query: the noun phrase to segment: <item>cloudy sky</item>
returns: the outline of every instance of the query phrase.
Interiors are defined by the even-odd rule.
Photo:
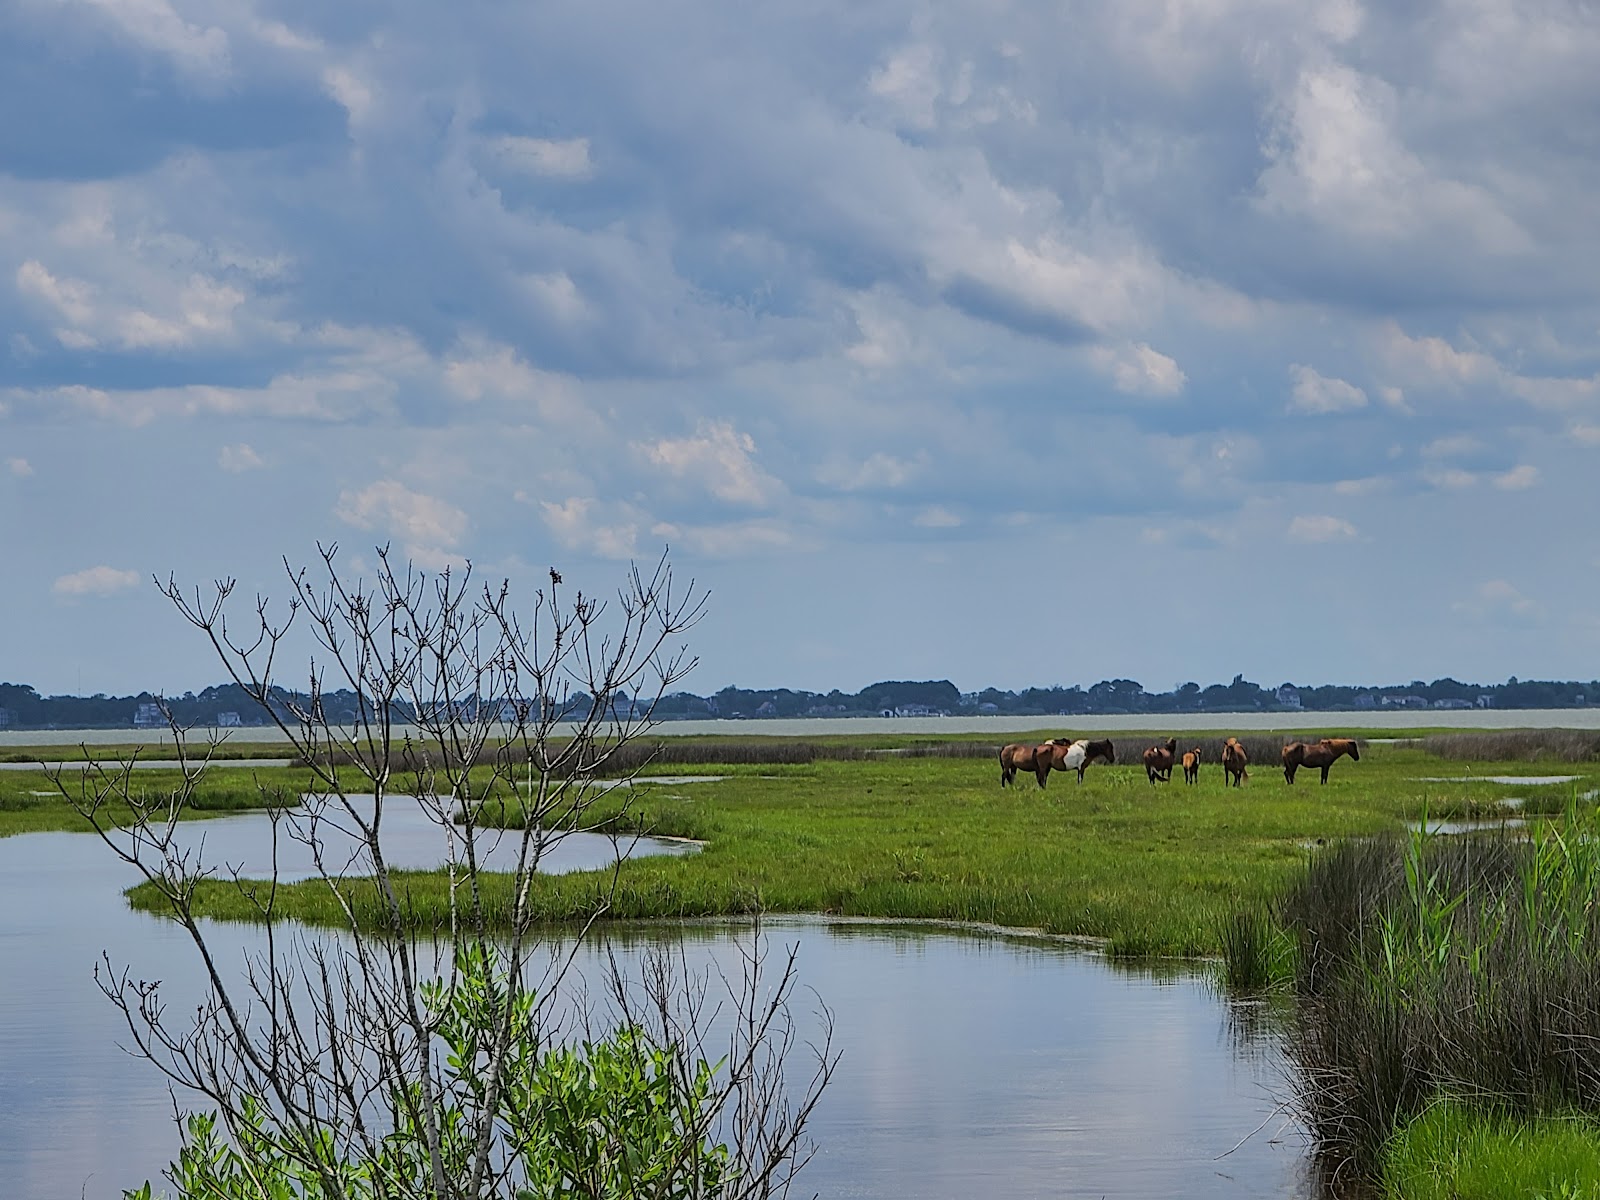
[[[663,549],[713,593],[690,686],[858,687],[881,677],[949,677],[964,689],[1135,677],[1154,689],[1245,675],[1270,684],[1600,674],[1600,18],[1592,4],[1507,0],[1381,5],[1254,0],[688,4],[561,0],[525,4],[279,0],[11,0],[0,16],[0,676],[51,691],[199,687],[220,677],[206,650],[154,592],[152,573],[282,592],[274,565],[334,539],[355,569],[384,541],[430,568],[457,561],[531,589],[552,565],[594,590]]]

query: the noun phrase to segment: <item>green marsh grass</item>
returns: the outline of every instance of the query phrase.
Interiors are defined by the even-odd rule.
[[[651,763],[647,772],[728,776],[722,782],[640,787],[625,809],[620,795],[601,796],[588,816],[617,831],[692,838],[706,844],[694,856],[636,859],[623,865],[611,895],[609,871],[541,879],[537,898],[542,916],[554,922],[589,916],[611,896],[607,915],[616,918],[707,917],[765,911],[971,921],[1105,939],[1110,953],[1129,957],[1216,955],[1233,913],[1264,906],[1297,878],[1316,839],[1333,840],[1400,830],[1427,806],[1462,798],[1463,787],[1417,781],[1439,771],[1438,761],[1419,751],[1377,745],[1358,763],[1340,762],[1327,786],[1304,780],[1288,788],[1279,773],[1254,774],[1242,789],[1224,789],[1220,764],[1207,763],[1197,787],[1175,782],[1152,787],[1137,766],[1093,767],[1083,785],[1058,774],[1042,792],[1029,778],[1019,787],[1000,789],[997,764],[980,758],[899,755],[823,758],[800,764],[748,762]],[[445,912],[443,877],[421,873],[406,880],[415,924],[428,926]],[[332,920],[322,885],[308,882],[280,890],[281,912],[311,920]],[[201,901],[211,916],[244,918],[249,910],[220,887],[206,890]],[[1113,734],[1125,756],[1137,752],[1141,738]],[[508,797],[503,822],[517,824],[520,812]]]
[[[295,804],[311,779],[308,771],[282,768],[256,769],[220,766],[209,769],[181,815],[185,819],[206,819],[270,806]],[[88,832],[92,827],[57,789],[43,770],[35,771],[0,771],[0,837],[33,832]],[[134,797],[154,801],[171,794],[182,781],[178,771],[153,769],[136,771],[130,776]],[[134,813],[127,805],[112,803],[104,813],[113,824],[125,825],[133,821]],[[81,776],[76,772],[66,772],[62,778],[70,796],[83,799]]]
[[[1600,1195],[1600,1126],[1585,1114],[1561,1114],[1530,1118],[1452,1101],[1439,1101],[1399,1130],[1386,1150],[1381,1193],[1389,1200],[1501,1200],[1508,1197],[1537,1197],[1546,1200],[1587,1200]]]

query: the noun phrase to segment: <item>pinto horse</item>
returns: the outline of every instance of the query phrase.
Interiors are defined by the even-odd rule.
[[[1347,754],[1356,762],[1360,759],[1358,744],[1354,739],[1341,738],[1337,739],[1322,739],[1316,743],[1309,744],[1301,742],[1290,743],[1283,748],[1282,761],[1286,783],[1293,785],[1297,771],[1300,766],[1320,768],[1322,784],[1327,784],[1330,766],[1340,757]]]
[[[1198,747],[1191,751],[1184,753],[1182,757],[1182,765],[1186,784],[1197,784],[1200,763],[1201,763],[1201,751]]]
[[[1048,757],[1049,769],[1060,771],[1076,770],[1081,785],[1088,766],[1096,763],[1115,764],[1115,754],[1112,740],[1106,739],[1093,741],[1085,740],[1068,741],[1064,739],[1057,739],[1038,747],[1039,754]]]
[[[1152,785],[1159,779],[1165,782],[1170,781],[1171,774],[1176,758],[1176,737],[1169,737],[1164,747],[1152,747],[1143,752],[1142,760],[1147,772],[1147,777]]]
[[[1248,755],[1243,745],[1234,737],[1229,737],[1223,746],[1222,761],[1225,777],[1225,786],[1231,782],[1233,786],[1239,786],[1248,775],[1247,767]]]
[[[1050,755],[1054,742],[1048,742],[1042,745],[1018,743],[1004,745],[999,752],[1002,786],[1010,785],[1019,770],[1034,772],[1039,787],[1045,787],[1050,765]]]

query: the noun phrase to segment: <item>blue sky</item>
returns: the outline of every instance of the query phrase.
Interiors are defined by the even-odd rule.
[[[1591,5],[1494,0],[1388,6],[1255,0],[710,5],[550,0],[533,5],[209,0],[17,0],[0,11],[0,676],[52,691],[196,688],[219,677],[205,649],[153,591],[151,574],[282,594],[279,561],[337,540],[356,571],[381,541],[431,568],[458,561],[531,591],[551,564],[592,590],[663,549],[712,593],[690,686],[858,687],[877,678],[947,676],[965,689],[1135,677],[1153,689],[1244,674],[1263,683],[1597,675],[1600,536],[1593,525],[1600,447],[1600,19]]]

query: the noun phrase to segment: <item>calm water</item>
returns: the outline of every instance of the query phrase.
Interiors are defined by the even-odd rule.
[[[832,1197],[968,1198],[982,1188],[1008,1197],[1287,1196],[1301,1189],[1303,1144],[1273,1111],[1287,1089],[1275,1045],[1259,1040],[1241,1052],[1228,1009],[1201,978],[1183,971],[1156,974],[1114,968],[1097,955],[1049,941],[972,936],[917,927],[800,921],[768,925],[773,944],[799,943],[802,986],[815,989],[833,1011],[844,1061],[811,1126],[820,1152],[803,1179],[803,1193]],[[0,840],[0,1172],[12,1195],[48,1200],[120,1196],[119,1188],[156,1177],[176,1149],[169,1100],[153,1069],[116,1048],[127,1034],[92,982],[92,968],[104,948],[139,977],[162,979],[178,1000],[197,980],[191,948],[174,926],[127,909],[118,891],[127,881],[97,840],[87,835],[35,834]],[[734,961],[735,941],[750,931],[728,926],[657,926],[618,932],[615,945],[626,956],[665,942],[681,948],[691,968]],[[259,816],[192,825],[211,857],[259,861]],[[260,934],[250,927],[217,927],[215,945],[252,949]],[[598,983],[606,947],[597,941],[581,953],[577,964]],[[603,840],[577,851],[604,862],[613,849]],[[1262,1132],[1218,1158],[1265,1121]]]
[[[1543,710],[1416,710],[1322,713],[1264,712],[1090,716],[894,718],[680,721],[664,722],[650,730],[651,736],[719,734],[797,737],[856,734],[923,734],[956,733],[986,735],[1037,729],[1082,731],[1228,729],[1239,731],[1450,728],[1555,728],[1600,729],[1599,706],[1577,709]],[[172,740],[168,731],[120,729],[116,730],[64,730],[0,731],[0,745],[155,744]],[[246,728],[232,731],[233,740],[250,743],[283,742],[283,735],[276,728]]]

